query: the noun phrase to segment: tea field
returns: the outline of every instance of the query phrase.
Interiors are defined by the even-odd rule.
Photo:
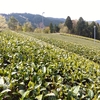
[[[100,53],[98,48],[98,50],[89,48],[78,44],[69,43],[65,41],[60,39],[60,40],[48,37],[48,38],[42,35],[30,34],[32,35],[24,33],[26,34],[17,33],[9,31],[5,31],[0,33],[0,100],[99,100],[100,98],[100,59],[99,61]],[[95,56],[96,59],[94,59],[94,54]]]
[[[93,61],[99,64],[100,64],[100,41],[96,40],[95,39],[95,43],[93,39],[88,38],[80,36],[77,36],[69,34],[60,34],[62,35],[54,34],[41,34],[37,33],[39,34],[33,33],[35,34],[23,33],[26,35],[37,38],[46,42],[47,43],[54,45],[62,49],[66,50],[70,52],[73,52],[88,59]]]

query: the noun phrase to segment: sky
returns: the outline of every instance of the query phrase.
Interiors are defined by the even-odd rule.
[[[81,17],[85,20],[87,21],[91,21],[100,20],[100,0],[0,0],[0,13],[7,13],[5,14],[14,13],[25,13],[38,14],[42,15],[46,17],[63,18],[67,18],[67,16],[71,16],[69,17],[73,20],[74,19],[79,19],[79,17]],[[43,13],[44,12],[46,13]]]

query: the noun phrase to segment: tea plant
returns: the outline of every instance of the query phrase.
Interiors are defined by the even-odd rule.
[[[46,43],[42,41],[29,36],[23,35],[17,33],[11,32],[4,32],[0,33],[0,99],[3,100],[99,100],[100,98],[100,65],[93,62],[89,60],[74,53],[70,52],[67,51]]]
[[[45,36],[41,35],[40,36],[35,34],[36,35],[30,35],[44,41],[58,47],[62,49],[64,49],[70,52],[72,52],[80,55],[81,56],[85,57],[85,58],[95,62],[96,63],[100,64],[100,50],[94,50],[96,49],[86,47],[82,45],[80,45],[73,43],[67,42],[61,39],[56,39],[55,37],[55,39],[48,36],[48,37],[44,35]]]

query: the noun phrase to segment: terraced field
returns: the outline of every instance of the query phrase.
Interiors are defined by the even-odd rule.
[[[68,51],[68,52],[72,52],[84,57],[99,64],[100,64],[100,41],[96,40],[95,43],[93,39],[92,39],[79,36],[72,35],[68,34],[60,34],[62,35],[54,34],[38,34],[34,33],[34,34],[25,33],[26,35],[37,38],[46,42],[47,43],[51,44],[55,46]]]
[[[84,45],[80,44],[76,44],[68,42],[63,39],[55,37],[57,38],[50,38],[55,36],[42,34],[40,35],[29,33],[24,33],[24,34],[7,31],[8,32],[4,32],[0,33],[0,99],[3,100],[99,100],[100,98],[100,64],[99,59],[100,55],[99,48],[97,50],[86,47]],[[94,52],[96,55],[95,54],[96,59],[94,59]],[[62,35],[60,35],[65,38],[67,37]]]

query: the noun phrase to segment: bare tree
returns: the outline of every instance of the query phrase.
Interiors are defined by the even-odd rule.
[[[6,22],[5,17],[4,17],[0,15],[0,31],[4,31],[3,30],[8,28],[8,26]]]

